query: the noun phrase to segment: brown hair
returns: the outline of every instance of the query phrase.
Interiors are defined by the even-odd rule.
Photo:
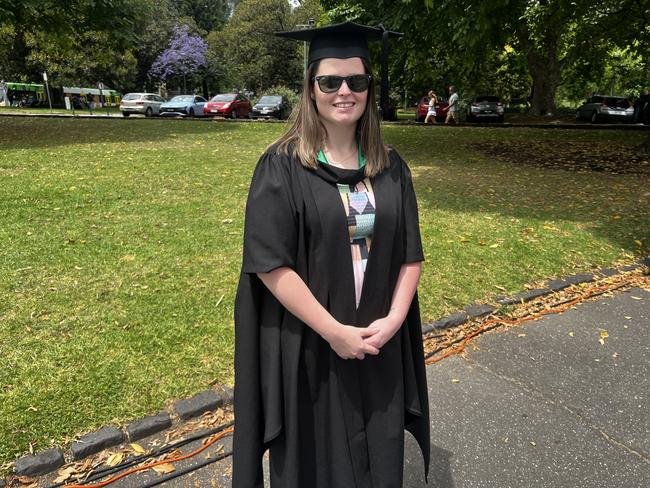
[[[291,119],[291,126],[283,136],[268,147],[277,146],[278,152],[284,154],[291,152],[293,156],[297,156],[305,167],[317,169],[317,154],[323,147],[326,134],[326,130],[319,117],[315,102],[312,98],[313,80],[319,66],[319,61],[315,61],[308,68],[299,102],[292,112]],[[371,177],[376,175],[389,166],[388,148],[384,145],[381,133],[379,117],[375,101],[374,76],[369,85],[367,101],[365,109],[357,124],[357,134],[366,162],[364,169],[365,175]],[[366,74],[371,74],[370,64],[366,60],[362,59]]]

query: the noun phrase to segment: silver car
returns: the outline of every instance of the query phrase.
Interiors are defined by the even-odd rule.
[[[579,107],[576,113],[576,120],[589,120],[593,123],[608,121],[618,121],[630,123],[634,121],[634,108],[625,97],[598,95],[594,95],[587,100],[583,105]]]
[[[494,121],[502,123],[504,120],[504,106],[499,97],[490,95],[476,96],[467,107],[466,116],[466,121],[469,122],[490,121]]]
[[[148,117],[159,114],[161,104],[165,102],[165,99],[156,94],[150,93],[130,93],[123,96],[120,105],[120,110],[125,118],[132,114],[142,114]]]

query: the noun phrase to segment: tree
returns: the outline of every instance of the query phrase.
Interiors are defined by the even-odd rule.
[[[646,2],[635,0],[427,0],[420,1],[358,0],[338,1],[324,0],[323,4],[328,11],[357,10],[359,20],[372,24],[383,23],[386,27],[406,33],[405,39],[395,44],[398,61],[394,67],[395,72],[413,70],[410,80],[402,78],[402,83],[410,84],[443,78],[476,89],[482,84],[475,80],[486,79],[486,73],[493,73],[502,52],[509,46],[520,60],[524,60],[531,84],[531,110],[538,114],[554,113],[557,89],[563,82],[565,70],[601,52],[603,44],[623,48],[637,42],[648,41],[648,14]]]
[[[38,0],[24,1],[0,0],[0,69],[5,77],[18,80],[33,81],[40,78],[40,72],[48,68],[48,55],[34,55],[34,51],[43,48],[58,52],[57,57],[63,59],[66,53],[74,54],[84,36],[101,38],[103,43],[101,50],[115,52],[118,56],[126,54],[135,39],[135,28],[134,19],[142,18],[153,0]],[[41,38],[46,38],[47,42],[40,42]]]
[[[150,70],[151,75],[163,81],[175,76],[182,76],[183,82],[183,91],[187,93],[186,82],[187,76],[195,74],[201,68],[206,66],[206,59],[205,55],[209,46],[201,37],[189,35],[189,28],[186,24],[181,26],[176,26],[173,31],[173,37],[168,48],[155,60]]]
[[[206,34],[212,31],[221,30],[225,25],[234,5],[234,0],[175,0],[175,7],[180,15],[189,17],[193,19],[198,27]]]
[[[296,43],[275,37],[273,32],[295,29],[291,8],[286,0],[240,0],[236,5],[231,19],[222,32],[212,32],[208,39],[212,58],[221,60],[226,69],[229,81],[238,89],[243,89],[259,91],[275,85],[285,85],[297,88],[297,81],[301,79],[302,65],[302,51]]]

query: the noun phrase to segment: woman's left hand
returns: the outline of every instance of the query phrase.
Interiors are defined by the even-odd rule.
[[[365,342],[379,349],[385,345],[399,329],[401,325],[401,322],[397,322],[393,317],[387,316],[376,320],[370,324],[368,328],[378,329],[376,333],[368,337],[364,338],[364,342]]]

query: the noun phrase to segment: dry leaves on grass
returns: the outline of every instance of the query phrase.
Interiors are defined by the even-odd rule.
[[[535,140],[524,141],[502,141],[496,142],[484,141],[469,145],[472,150],[513,163],[580,172],[605,172],[615,174],[650,174],[650,155],[639,151],[636,147],[620,145],[613,146],[609,143],[604,143],[565,141],[559,144],[553,141]]]

